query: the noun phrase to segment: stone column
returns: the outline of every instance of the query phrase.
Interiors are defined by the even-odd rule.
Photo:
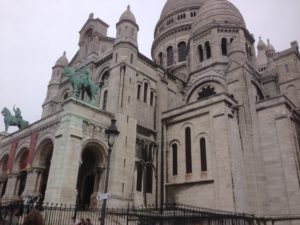
[[[36,195],[39,195],[41,190],[40,191],[41,187],[41,186],[43,175],[44,170],[38,169],[40,170],[36,170],[37,177],[36,179],[36,183],[34,193],[35,191]]]
[[[24,191],[22,195],[23,196],[30,196],[35,197],[39,195],[39,192],[41,180],[43,169],[44,168],[31,168],[31,169],[27,171],[27,173],[26,186]]]
[[[6,191],[2,199],[5,201],[6,200],[13,200],[16,196],[17,189],[18,185],[18,174],[12,174],[8,176],[7,186]]]
[[[60,125],[55,135],[54,147],[47,188],[45,196],[45,202],[51,202],[69,204],[75,204],[77,192],[76,187],[80,159],[80,155],[82,150],[82,128],[83,120],[81,116],[75,113],[80,113],[81,106],[77,104],[75,100],[71,98],[66,101],[64,107],[64,114],[62,117]]]
[[[106,168],[107,170],[106,166],[102,166],[100,172],[100,178],[99,182],[98,191],[102,193],[104,192],[104,188],[106,176]]]

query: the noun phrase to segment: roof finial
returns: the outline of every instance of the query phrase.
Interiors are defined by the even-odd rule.
[[[90,12],[89,19],[93,19],[94,15],[95,14],[91,13]]]
[[[63,54],[63,56],[66,56],[66,51],[64,51]]]
[[[127,8],[128,11],[130,11],[130,5],[128,5]]]

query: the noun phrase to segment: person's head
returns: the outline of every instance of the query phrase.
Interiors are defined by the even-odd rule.
[[[23,224],[24,225],[42,225],[44,224],[43,217],[39,211],[34,209],[25,217]]]
[[[91,222],[89,218],[87,218],[86,221],[89,225]]]
[[[76,217],[72,217],[72,222],[76,222]]]

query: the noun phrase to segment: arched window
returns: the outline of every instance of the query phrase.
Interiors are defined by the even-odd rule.
[[[130,61],[131,65],[133,62],[133,54],[131,54]]]
[[[161,51],[159,54],[159,65],[162,66],[163,66],[163,54]]]
[[[201,167],[201,172],[206,172],[207,170],[207,163],[206,148],[206,142],[205,138],[201,138],[200,141],[200,151]]]
[[[191,142],[191,130],[189,127],[185,129],[185,146],[186,150],[185,148],[186,156],[186,173],[192,173],[192,159]]]
[[[173,64],[174,63],[174,59],[173,48],[174,47],[170,46],[167,48],[167,66],[169,66]]]
[[[144,101],[146,104],[147,100],[148,86],[148,83],[144,83]]]
[[[172,153],[173,161],[172,159],[173,169],[173,175],[178,175],[178,155],[177,144],[173,144],[172,147]]]
[[[151,91],[150,96],[150,105],[153,106],[154,102],[154,95],[153,91]]]
[[[211,58],[211,49],[210,44],[207,40],[207,42],[205,42],[206,56],[207,59]]]
[[[199,58],[200,62],[203,62],[204,60],[204,54],[202,45],[199,45],[198,48],[199,54]]]
[[[222,38],[221,42],[221,46],[222,54],[223,56],[227,56],[227,39],[226,38]]]
[[[136,191],[137,191],[141,192],[142,190],[142,182],[143,178],[142,180],[143,176],[143,168],[141,164],[138,164],[137,167],[137,176]]]
[[[105,110],[106,110],[107,104],[107,98],[108,92],[109,91],[105,90],[103,96],[103,100],[102,109]]]
[[[141,89],[141,85],[139,83],[137,91],[137,99],[140,100]]]
[[[146,168],[146,193],[152,193],[153,177],[153,171],[152,166],[148,165]]]
[[[65,92],[63,96],[63,100],[67,100],[69,96],[69,93],[67,92]]]
[[[178,61],[181,62],[186,60],[186,43],[184,42],[180,42],[178,45]]]

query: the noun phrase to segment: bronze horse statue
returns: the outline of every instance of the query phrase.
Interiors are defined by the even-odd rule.
[[[10,111],[5,106],[1,112],[1,113],[4,117],[5,128],[5,132],[7,132],[9,126],[16,126],[20,129],[22,129],[28,126],[29,124],[29,122],[22,119],[20,112],[20,111],[17,107],[17,111],[14,111],[19,113],[19,116],[17,117],[12,115]]]
[[[90,79],[88,70],[85,67],[77,71],[74,69],[70,67],[66,67],[63,72],[63,75],[69,78],[73,90],[73,94],[72,94],[75,98],[79,98],[81,92],[82,93],[86,92],[90,100],[90,102],[94,102],[95,101],[95,97],[98,93],[99,91],[99,87],[93,83],[94,82]]]

